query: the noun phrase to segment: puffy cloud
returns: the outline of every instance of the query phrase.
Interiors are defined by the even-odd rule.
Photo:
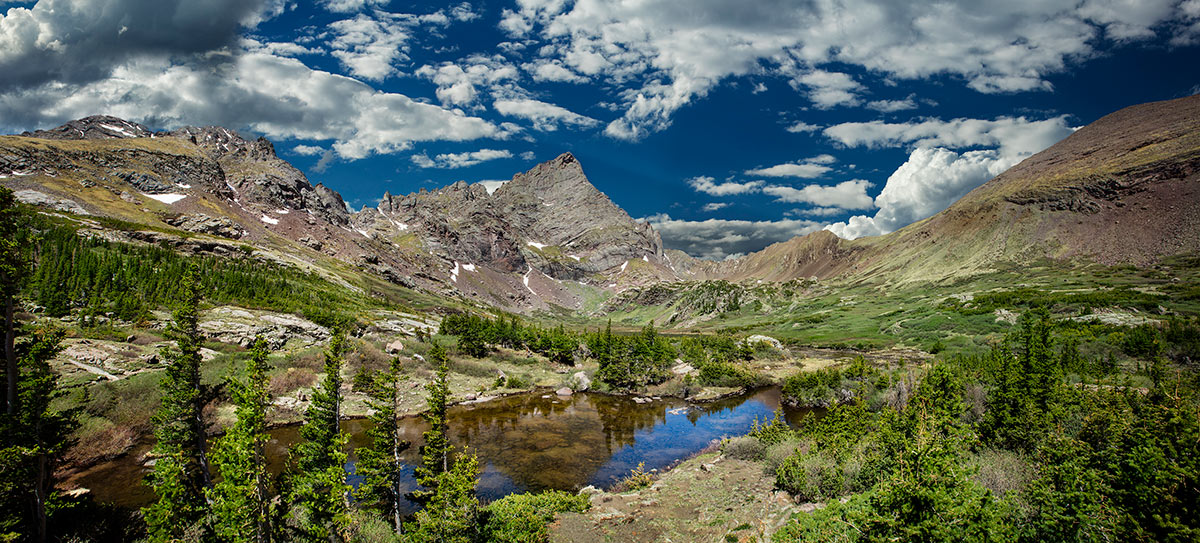
[[[535,81],[571,82],[578,83],[587,81],[587,78],[579,75],[566,68],[559,62],[543,60],[536,62],[523,65],[523,68],[530,73]]]
[[[469,2],[462,2],[456,6],[452,7],[449,14],[451,18],[457,21],[466,22],[478,19],[482,16],[473,9]]]
[[[382,7],[388,4],[391,0],[324,0],[320,3],[328,10],[335,13],[349,13],[363,10],[369,7]]]
[[[826,217],[841,214],[847,212],[844,209],[836,207],[813,207],[805,209],[796,209],[785,212],[785,216],[797,217],[801,216],[822,217]]]
[[[673,219],[668,215],[660,214],[642,219],[652,225],[661,236],[666,247],[681,250],[694,257],[715,260],[721,260],[760,250],[771,244],[783,241],[821,229],[821,223],[808,220],[785,219],[774,221],[758,221],[711,219],[700,221],[689,221]]]
[[[1175,46],[1184,46],[1193,45],[1200,42],[1200,0],[1188,0],[1181,3],[1178,7],[1180,24],[1171,40],[1171,44]]]
[[[471,152],[438,154],[432,160],[424,153],[412,156],[411,160],[418,166],[424,168],[437,168],[452,169],[470,166],[487,161],[504,158],[510,158],[514,155],[508,150],[482,149]]]
[[[970,191],[1029,156],[1046,148],[1073,132],[1062,116],[1036,122],[1020,117],[991,120],[959,119],[948,121],[933,119],[907,123],[846,123],[829,127],[823,132],[832,139],[847,146],[884,147],[915,146],[906,162],[891,175],[874,202],[879,211],[872,217],[856,216],[826,228],[841,237],[849,239],[864,236],[885,234],[941,211]],[[958,153],[944,147],[964,149],[985,148]]]
[[[866,104],[866,108],[885,113],[916,109],[918,106],[912,96],[902,100],[877,100],[871,101]]]
[[[912,151],[908,160],[890,176],[884,188],[874,201],[879,210],[873,217],[859,216],[852,217],[846,222],[832,224],[826,228],[843,238],[850,239],[865,236],[885,234],[941,211],[973,189],[1015,164],[1016,157],[1002,158],[996,150],[966,152],[961,154],[942,148],[921,147]]]
[[[555,131],[560,124],[584,128],[596,126],[600,122],[595,119],[578,114],[556,105],[533,99],[524,98],[520,99],[497,100],[492,106],[503,115],[522,118],[532,121],[535,129],[542,131]]]
[[[750,176],[814,178],[819,177],[833,169],[826,165],[832,163],[836,160],[832,155],[824,154],[808,160],[795,163],[787,163],[763,168],[747,170],[744,174]]]
[[[517,79],[519,75],[517,68],[499,56],[486,57],[481,55],[474,55],[457,62],[446,62],[437,67],[426,65],[415,71],[416,75],[429,79],[437,85],[436,96],[444,105],[465,106],[474,104],[480,96],[480,87],[496,95],[523,94],[521,90],[511,83]]]
[[[410,29],[413,22],[403,18],[377,11],[375,17],[360,13],[355,18],[332,22],[329,27],[334,37],[329,43],[331,54],[341,62],[352,75],[370,80],[380,81],[396,73],[395,63],[407,60],[408,43],[412,36]]]
[[[319,146],[301,145],[297,145],[293,148],[293,152],[301,155],[310,156],[314,156],[322,154],[326,150]]]
[[[743,194],[756,192],[765,184],[761,181],[752,181],[741,183],[733,182],[715,183],[713,177],[703,176],[699,176],[687,180],[687,182],[694,190],[714,196],[725,196]]]
[[[80,84],[107,78],[113,69],[132,59],[151,58],[189,57],[238,46],[241,31],[281,11],[281,7],[276,1],[258,0],[215,0],[208,2],[180,0],[41,0],[31,8],[11,7],[0,18],[0,92],[36,87],[49,82]]]
[[[935,119],[902,123],[889,123],[881,121],[845,123],[827,127],[823,133],[831,139],[846,146],[885,147],[899,147],[911,145],[921,147],[943,146],[952,148],[975,147],[999,147],[1001,154],[1027,156],[1043,149],[1069,135],[1074,130],[1067,125],[1065,115],[1035,122],[1022,117],[1002,117],[995,120],[967,119],[963,118],[946,121]]]
[[[499,187],[508,182],[508,180],[482,180],[477,183],[483,186],[489,195],[494,193]]]
[[[515,9],[504,10],[501,28],[518,39],[538,38],[553,45],[539,54],[587,77],[600,75],[625,89],[620,93],[624,114],[606,127],[607,135],[633,140],[670,125],[672,114],[729,77],[775,72],[790,77],[819,108],[860,102],[864,89],[848,75],[824,69],[834,65],[850,65],[890,79],[917,79],[943,75],[961,78],[970,87],[982,92],[1009,92],[1050,89],[1046,76],[1065,70],[1069,62],[1095,55],[1102,36],[1125,41],[1143,39],[1166,27],[1187,36],[1193,0],[1181,4],[1174,0],[1047,0],[1036,2],[886,2],[875,0],[815,0],[811,2],[745,2],[737,0],[606,2],[595,0],[519,0]],[[908,105],[879,100],[876,108],[893,108]]]
[[[725,202],[712,202],[704,205],[702,208],[704,211],[708,211],[710,212],[719,210],[727,207],[732,204]]]
[[[776,197],[777,201],[791,203],[807,203],[819,206],[827,206],[845,209],[871,209],[874,205],[872,198],[866,194],[866,190],[873,185],[866,180],[848,180],[832,186],[810,185],[797,189],[793,187],[773,185],[763,187],[762,192]]]
[[[854,80],[850,75],[838,72],[830,72],[820,69],[794,76],[791,82],[793,88],[807,87],[809,100],[820,109],[827,109],[837,106],[854,106],[860,103],[858,95],[866,89],[863,85]]]
[[[415,141],[462,141],[483,138],[506,138],[512,131],[487,121],[414,100],[402,94],[379,92],[358,80],[309,68],[296,59],[250,52],[230,58],[220,71],[172,64],[165,60],[145,60],[117,67],[110,78],[84,85],[46,84],[36,88],[0,95],[0,118],[13,127],[46,126],[101,111],[151,125],[169,127],[187,124],[208,124],[249,129],[274,139],[333,140],[332,148],[341,158],[358,159],[373,153],[390,153],[409,149]]]

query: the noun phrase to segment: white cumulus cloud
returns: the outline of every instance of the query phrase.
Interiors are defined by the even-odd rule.
[[[801,188],[775,185],[766,186],[761,190],[766,194],[776,197],[777,201],[791,203],[807,203],[819,206],[826,206],[844,209],[871,209],[874,205],[872,198],[866,194],[867,189],[873,185],[869,182],[864,180],[848,180],[832,186],[814,185],[808,185]]]
[[[512,99],[498,100],[493,103],[493,107],[502,115],[527,119],[532,122],[535,129],[542,131],[555,131],[560,124],[582,128],[592,128],[600,123],[595,119],[572,112],[560,106],[529,98],[521,99]]]
[[[750,181],[741,183],[733,182],[716,183],[712,177],[706,176],[698,176],[687,180],[687,182],[694,190],[714,196],[726,196],[743,194],[757,192],[765,183],[761,181]]]
[[[879,210],[874,216],[855,216],[846,221],[829,225],[827,229],[846,239],[888,233],[941,211],[970,191],[1029,156],[1046,148],[1073,132],[1062,116],[1035,122],[1022,117],[991,120],[961,119],[946,121],[931,119],[907,123],[847,123],[829,127],[823,132],[829,137],[847,146],[888,147],[914,146],[907,161],[890,176],[874,203]],[[953,148],[970,150],[959,153]]]
[[[411,156],[412,162],[422,168],[437,168],[452,169],[470,166],[487,161],[513,157],[512,153],[507,150],[482,149],[469,152],[439,154],[432,158],[423,153]]]

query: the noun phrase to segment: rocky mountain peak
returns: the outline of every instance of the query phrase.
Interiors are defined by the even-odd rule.
[[[145,126],[108,115],[95,115],[70,121],[56,128],[22,133],[21,136],[46,139],[69,140],[87,140],[150,137],[154,134]]]
[[[206,151],[211,156],[215,158],[222,158],[228,156],[253,160],[262,160],[276,158],[275,150],[273,144],[265,138],[260,137],[253,141],[245,139],[235,131],[221,127],[211,126],[200,127],[188,126],[167,133],[168,135],[187,139]]]

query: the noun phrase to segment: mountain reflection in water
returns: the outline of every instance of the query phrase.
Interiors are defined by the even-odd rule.
[[[642,462],[647,470],[664,468],[703,449],[714,439],[747,433],[754,419],[767,420],[780,405],[780,389],[772,387],[709,403],[693,404],[671,398],[639,404],[626,397],[581,392],[566,398],[543,392],[522,393],[481,403],[452,406],[449,411],[450,437],[456,451],[466,450],[477,454],[483,468],[477,493],[488,502],[511,493],[551,489],[574,490],[589,485],[608,487]],[[148,470],[136,462],[146,448],[92,468],[76,481],[91,489],[97,499],[131,507],[146,505],[154,496],[141,480]],[[299,427],[293,426],[272,430],[268,448],[269,468],[276,473],[284,468],[288,448],[299,439]],[[405,417],[401,428],[412,445],[403,455],[410,489],[418,488],[410,467],[419,461],[419,448],[427,425],[418,417]],[[358,419],[343,422],[343,429],[351,434],[350,447],[364,447],[369,421]],[[784,414],[794,425],[807,411],[787,409]],[[347,465],[352,485],[358,482],[353,473],[354,456]]]

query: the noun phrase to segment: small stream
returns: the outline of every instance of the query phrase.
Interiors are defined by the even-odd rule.
[[[465,448],[477,454],[482,469],[477,493],[486,502],[512,493],[550,489],[573,490],[589,485],[606,488],[644,461],[646,470],[663,469],[705,448],[711,440],[747,433],[754,419],[767,420],[780,405],[780,390],[775,386],[709,403],[693,404],[672,397],[640,404],[627,397],[581,392],[566,398],[542,391],[518,394],[480,403],[452,406],[449,411],[451,441],[459,452]],[[146,443],[123,457],[91,467],[75,481],[89,489],[97,500],[127,507],[141,507],[155,497],[143,480],[149,469],[138,462],[150,445]],[[275,474],[284,468],[288,448],[299,439],[299,426],[272,429],[268,452],[269,469]],[[412,445],[404,454],[405,462],[419,463],[419,447],[427,425],[417,416],[404,417],[401,428]],[[343,429],[351,435],[350,447],[364,447],[370,422],[362,418],[342,422]],[[784,409],[788,421],[795,424],[808,410]],[[350,484],[356,484],[353,453],[347,466]],[[407,469],[409,490],[418,488],[410,464]]]

